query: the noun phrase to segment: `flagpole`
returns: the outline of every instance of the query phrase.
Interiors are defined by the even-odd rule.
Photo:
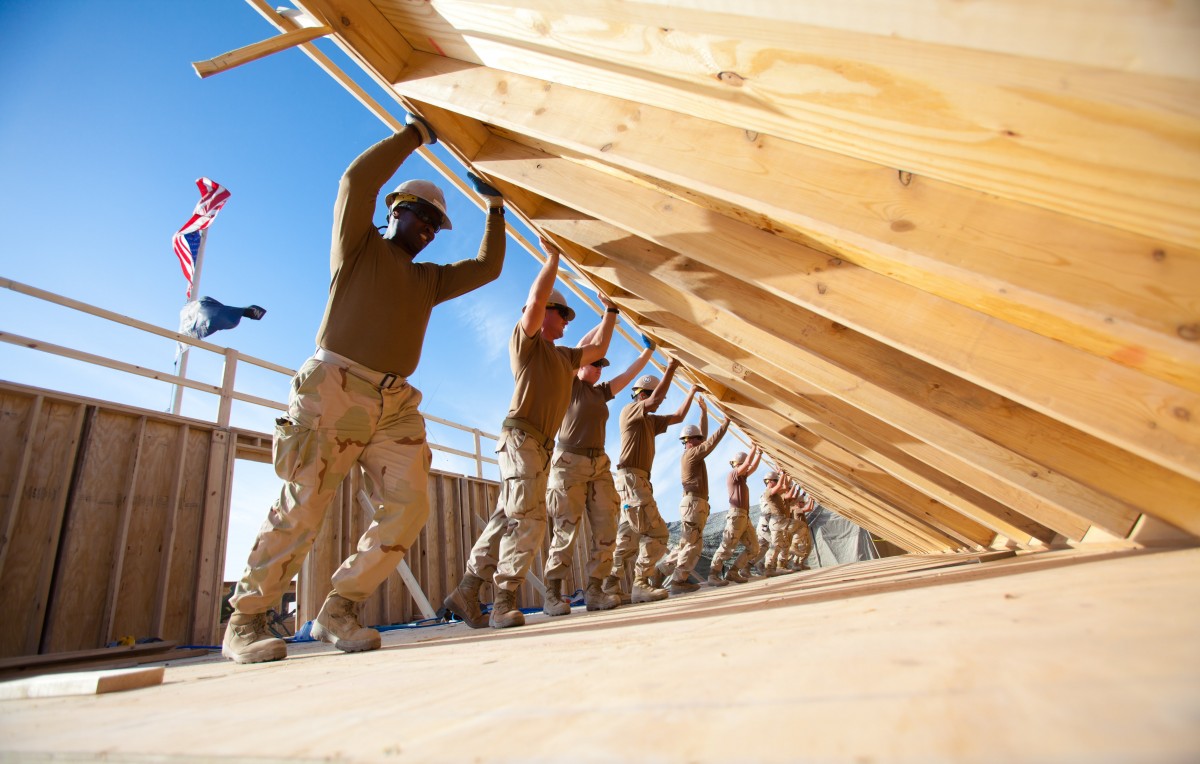
[[[190,290],[193,299],[199,299],[199,289],[201,273],[207,237],[207,227],[199,231],[200,239],[193,265],[193,271]],[[177,375],[182,378],[186,378],[187,367],[190,345],[183,344],[180,354],[177,371]],[[180,415],[184,386],[176,384],[175,393],[171,413],[175,415]]]

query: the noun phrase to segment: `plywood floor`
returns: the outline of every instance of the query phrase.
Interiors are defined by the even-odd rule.
[[[286,662],[242,667],[210,658],[169,666],[163,686],[104,696],[0,702],[0,758],[12,760],[151,760],[174,759],[394,761],[803,761],[918,762],[1107,761],[1176,762],[1200,760],[1200,549],[1155,552],[1051,552],[929,570],[928,559],[880,560],[840,571],[793,575],[605,613],[575,612],[553,621],[535,615],[527,627],[507,632],[473,631],[461,625],[388,632],[381,651],[344,656],[318,644],[296,646]]]

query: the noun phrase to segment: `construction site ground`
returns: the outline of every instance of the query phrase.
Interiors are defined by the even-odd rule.
[[[1070,549],[1015,555],[901,557],[770,578],[595,614],[577,606],[567,618],[530,614],[526,627],[497,632],[453,624],[384,632],[382,650],[348,656],[322,643],[294,644],[284,662],[238,666],[212,655],[168,664],[162,685],[101,695],[0,701],[0,759],[18,761],[592,761],[1117,762],[1200,761],[1200,548],[1166,550]]]

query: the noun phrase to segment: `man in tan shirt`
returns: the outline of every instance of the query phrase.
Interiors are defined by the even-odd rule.
[[[694,591],[700,587],[690,582],[689,577],[699,558],[703,544],[703,531],[710,513],[708,480],[705,459],[719,443],[727,431],[731,421],[727,418],[710,438],[707,433],[708,420],[706,401],[699,397],[697,401],[701,412],[699,426],[687,425],[680,436],[685,448],[681,458],[681,478],[683,493],[680,508],[682,530],[679,545],[676,551],[674,571],[666,582],[671,594],[679,594]],[[718,585],[726,585],[723,579]]]
[[[389,225],[381,237],[372,220],[380,188],[419,145],[437,141],[431,127],[412,116],[407,127],[371,147],[354,160],[341,179],[334,210],[330,291],[314,354],[293,378],[287,418],[277,419],[273,451],[275,470],[285,483],[250,552],[247,567],[230,600],[234,610],[223,643],[223,656],[242,664],[286,658],[286,645],[266,628],[265,613],[280,597],[308,554],[332,498],[351,469],[361,467],[375,514],[355,551],[332,576],[332,590],[312,625],[313,636],[349,653],[380,647],[380,635],[358,623],[357,606],[396,568],[428,518],[427,477],[431,459],[422,416],[417,412],[422,394],[406,380],[416,369],[432,307],[493,281],[501,272],[505,243],[503,200],[498,191],[475,177],[471,179],[490,207],[478,257],[444,266],[415,260],[440,230],[451,228],[441,190],[428,181],[408,180],[386,197]]]
[[[789,532],[791,540],[786,566],[789,569],[799,571],[808,569],[804,563],[812,548],[812,538],[810,529],[807,522],[807,515],[815,506],[815,500],[803,489],[798,484],[794,483],[787,497],[787,504],[791,517]]]
[[[764,479],[765,488],[760,498],[760,508],[764,516],[768,518],[768,526],[770,539],[763,565],[763,574],[768,577],[776,575],[790,548],[790,515],[785,504],[785,495],[790,484],[787,474],[783,472],[772,471]]]
[[[569,614],[571,608],[562,598],[564,579],[569,577],[579,525],[586,510],[591,542],[586,565],[584,599],[587,610],[608,610],[620,604],[620,597],[601,591],[601,577],[610,571],[619,511],[619,500],[605,448],[605,431],[609,413],[607,403],[639,374],[653,354],[654,343],[643,336],[646,347],[627,369],[607,382],[599,383],[601,369],[609,364],[605,358],[581,367],[572,382],[571,400],[559,432],[550,472],[547,505],[552,527],[551,545],[544,573],[546,589],[542,611],[552,616]],[[590,342],[598,327],[586,334],[579,344]]]
[[[603,590],[611,594],[620,594],[626,556],[639,549],[635,564],[631,600],[636,603],[663,599],[670,595],[666,589],[655,587],[649,581],[650,574],[666,547],[668,532],[656,504],[650,479],[655,449],[654,438],[669,426],[683,420],[697,391],[695,385],[691,388],[683,404],[673,415],[654,415],[665,398],[679,362],[673,358],[667,365],[664,377],[660,380],[653,375],[645,375],[636,382],[632,391],[633,401],[623,408],[620,418],[622,444],[616,483],[622,504],[621,518],[611,574],[603,582]]]
[[[746,583],[748,579],[740,572],[747,559],[757,559],[759,552],[759,546],[754,529],[749,522],[749,498],[748,477],[757,469],[762,451],[755,445],[750,454],[738,453],[730,463],[731,470],[727,479],[729,509],[721,543],[713,558],[707,583],[718,586],[720,581]],[[728,572],[722,576],[724,564],[740,544],[745,548],[732,564]]]
[[[604,295],[598,296],[607,309],[597,334],[590,342],[574,348],[554,345],[576,314],[554,288],[561,251],[546,238],[541,239],[548,258],[531,287],[523,312],[510,337],[509,354],[515,385],[508,414],[504,420],[497,451],[502,483],[498,504],[471,551],[464,577],[443,604],[475,629],[490,623],[494,629],[524,625],[524,616],[516,604],[517,591],[542,544],[546,528],[546,487],[554,434],[558,432],[570,400],[572,375],[581,367],[605,357],[616,317],[616,308]],[[490,618],[485,622],[479,607],[479,590],[488,575],[494,580],[495,596]]]

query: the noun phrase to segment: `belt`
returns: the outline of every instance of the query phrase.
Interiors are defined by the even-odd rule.
[[[524,420],[513,418],[505,418],[501,424],[505,428],[519,430],[534,438],[548,452],[552,452],[554,445],[553,438],[548,438],[538,430]]]
[[[402,387],[408,384],[407,378],[390,372],[380,372],[369,368],[331,351],[318,347],[313,357],[316,360],[344,368],[347,372],[363,380],[380,389],[390,389],[394,387]]]
[[[637,468],[618,468],[618,472],[627,472],[644,478],[649,480],[650,476],[649,472],[645,470]]]
[[[701,500],[707,502],[709,497],[694,493],[684,493],[682,499],[690,499]]]
[[[559,450],[569,453],[583,456],[591,458],[598,458],[605,455],[605,448],[586,448],[569,445],[559,442],[557,446]]]

